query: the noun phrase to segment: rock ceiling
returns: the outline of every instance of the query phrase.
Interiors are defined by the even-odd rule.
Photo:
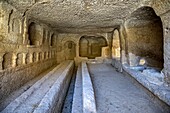
[[[42,22],[47,24],[59,31],[62,32],[107,32],[111,31],[116,27],[122,23],[126,17],[127,17],[147,0],[8,0],[6,1],[17,9],[23,14],[27,14],[31,19],[35,19]]]

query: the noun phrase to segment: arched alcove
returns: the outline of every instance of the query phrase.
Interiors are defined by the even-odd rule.
[[[68,41],[64,43],[64,49],[65,59],[68,60],[74,60],[74,58],[76,55],[76,44],[72,41]]]
[[[54,46],[55,44],[55,40],[56,42],[55,38],[55,34],[53,34],[51,35],[51,39],[50,44],[51,42],[50,46]]]
[[[30,45],[37,45],[37,46],[41,44],[42,43],[43,35],[42,37],[43,33],[41,35],[41,26],[39,25],[37,25],[33,22],[29,25],[28,32],[29,37],[28,38],[30,42]]]
[[[4,53],[2,65],[3,69],[11,68],[12,66],[12,57],[13,57],[12,53],[6,53],[5,55]]]
[[[21,21],[20,23],[19,19],[14,18],[12,22],[13,22],[12,25],[12,31],[16,33],[20,33],[21,25],[20,26]]]
[[[126,22],[125,26],[126,28],[128,43],[128,50],[129,60],[129,64],[133,66],[140,65],[145,65],[162,69],[163,67],[164,60],[163,59],[163,33],[162,22],[159,16],[158,17],[152,7],[142,7],[133,12]]]
[[[103,47],[107,46],[107,42],[105,38],[101,36],[85,36],[87,35],[83,36],[80,38],[79,45],[79,56],[82,57],[88,57],[90,59],[94,59],[96,57],[100,57],[102,52],[102,47]]]

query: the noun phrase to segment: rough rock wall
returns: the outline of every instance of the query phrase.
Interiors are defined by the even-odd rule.
[[[146,62],[147,65],[152,66],[158,67],[162,68],[163,66],[163,32],[162,25],[161,21],[156,21],[147,23],[147,20],[146,22],[147,24],[144,23],[143,25],[131,26],[127,26],[127,35],[128,45],[129,61],[130,65],[138,65],[141,58],[143,58],[145,58]],[[137,59],[139,61],[137,62],[136,60],[136,63],[132,61],[136,58],[133,57],[133,55],[141,57]],[[140,21],[137,21],[135,22],[140,23]]]
[[[121,65],[125,63],[131,63],[133,67],[134,66],[138,65],[139,63],[140,56],[145,56],[148,58],[149,55],[150,59],[147,59],[149,64],[152,66],[163,68],[162,72],[164,73],[165,78],[165,82],[170,84],[170,51],[169,53],[170,47],[170,19],[170,1],[168,0],[152,0],[148,1],[143,1],[143,3],[131,12],[131,14],[137,10],[143,7],[148,7],[153,8],[157,16],[158,16],[162,19],[160,21],[156,21],[153,19],[156,22],[148,22],[146,18],[143,20],[139,19],[135,22],[137,26],[135,27],[130,26],[128,27],[126,22],[127,22],[125,18],[124,22],[118,27],[118,29],[120,36],[120,42],[121,62],[120,66]],[[142,14],[140,14],[142,12],[137,12],[138,16],[136,18],[140,15],[144,18],[149,14],[146,12]],[[139,26],[137,25],[141,23],[142,26],[137,27]],[[162,21],[163,28],[161,28],[161,23]],[[159,38],[157,37],[161,37],[161,34],[163,38]],[[131,54],[134,52],[136,54]],[[137,42],[141,41],[140,42],[140,43]],[[163,30],[163,35],[162,33]],[[163,39],[163,44],[162,42]],[[134,55],[137,54],[139,55]]]
[[[27,17],[27,15],[22,15],[13,7],[7,3],[1,0],[0,5],[0,100],[6,97],[13,91],[17,89],[30,80],[39,75],[39,74],[47,69],[52,66],[56,64],[56,46],[54,43],[57,37],[57,33],[53,31],[50,27],[46,25]],[[54,41],[52,45],[51,43],[52,39]]]

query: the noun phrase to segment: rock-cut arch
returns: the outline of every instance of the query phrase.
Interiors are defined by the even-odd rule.
[[[102,54],[102,47],[103,47],[107,46],[107,42],[105,38],[102,36],[90,36],[84,35],[86,36],[82,36],[80,39],[79,44],[79,56],[82,57],[88,57],[90,59],[94,59],[96,57],[100,57]]]

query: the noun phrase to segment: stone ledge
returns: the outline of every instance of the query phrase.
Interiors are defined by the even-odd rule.
[[[60,92],[61,94],[62,90],[66,90],[68,89],[64,89],[64,85],[66,85],[65,82],[68,77],[70,73],[69,72],[73,70],[73,62],[74,61],[70,62],[66,69],[65,69],[57,80],[54,84],[50,89],[48,92],[41,101],[39,105],[34,111],[33,113],[50,113],[54,112],[56,106],[54,105],[56,105],[56,100],[60,100],[58,99],[61,98],[59,94]],[[57,103],[57,104],[61,104],[59,103]]]
[[[67,90],[67,86],[69,85],[69,81],[71,77],[72,76],[67,76],[70,75],[72,72],[74,67],[73,63],[74,65],[73,61],[69,61],[62,63],[55,68],[51,71],[45,76],[38,81],[30,88],[20,96],[17,98],[6,107],[2,112],[3,113],[11,113],[15,112],[18,108],[29,96],[41,86],[44,82],[46,80],[51,76],[56,76],[56,71],[61,67],[65,68],[64,69],[64,70],[51,87],[49,87],[49,89],[40,101],[36,106],[32,104],[28,104],[29,108],[32,112],[38,113],[40,111],[44,113],[46,112],[46,113],[50,111],[51,112],[53,112],[56,106],[57,101],[53,100],[54,99],[59,98],[59,100],[63,100],[65,94],[64,94]],[[26,112],[29,109],[25,108],[20,108],[19,111]],[[32,100],[33,103],[36,100]],[[57,105],[60,106],[61,108],[61,105]],[[60,92],[61,94],[58,93]],[[57,103],[60,104],[62,103]],[[25,109],[26,111],[24,111]],[[61,96],[63,97],[60,97]]]
[[[162,77],[162,81],[161,79],[161,75],[158,79],[158,76],[154,76],[153,72],[152,75],[152,76],[147,74],[143,74],[142,72],[132,69],[130,69],[132,68],[126,65],[121,66],[123,67],[123,70],[129,74],[134,78],[145,87],[155,95],[161,100],[168,104],[170,107],[170,87],[169,87],[165,85],[163,79],[163,75]]]
[[[74,91],[73,99],[72,108],[72,113],[83,113],[82,106],[83,102],[82,101],[82,78],[81,69],[81,65],[79,65],[77,71],[75,84]]]
[[[92,83],[89,72],[88,71],[87,64],[84,62],[82,62],[82,84],[83,88],[82,86],[83,92],[82,90],[83,94],[82,92],[83,102],[83,113],[95,113],[97,112],[96,108],[96,104],[95,99],[94,91]]]
[[[19,66],[15,68],[5,70],[2,72],[0,72],[0,83],[1,87],[0,92],[0,101],[3,98],[5,98],[12,92],[16,90],[22,86],[22,85],[26,83],[30,80],[34,78],[39,75],[39,74],[45,70],[46,70],[52,66],[56,64],[56,60],[54,59],[50,59],[48,60],[47,60],[43,62],[39,62],[26,65],[25,65],[21,67]]]

